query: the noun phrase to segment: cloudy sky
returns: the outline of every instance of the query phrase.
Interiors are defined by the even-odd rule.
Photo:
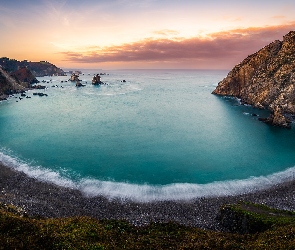
[[[282,40],[284,35],[291,30],[295,30],[295,0],[202,0],[64,0],[0,0],[0,57],[4,56],[20,60],[26,59],[32,61],[47,60],[63,68],[97,68],[108,69],[131,68],[169,68],[230,69],[248,55],[253,53],[276,39]]]

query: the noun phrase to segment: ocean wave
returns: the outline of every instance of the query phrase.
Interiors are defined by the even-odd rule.
[[[139,202],[164,201],[182,201],[205,197],[217,197],[244,194],[257,191],[285,182],[294,180],[295,172],[295,167],[289,168],[281,172],[278,172],[270,175],[257,177],[252,177],[242,180],[237,180],[221,181],[205,184],[180,183],[176,183],[165,185],[151,185],[145,184],[141,185],[121,182],[105,181],[87,178],[76,181],[70,179],[62,176],[62,173],[38,166],[33,166],[0,152],[0,161],[5,165],[16,170],[24,173],[28,176],[39,180],[40,181],[47,182],[68,188],[80,190],[85,196],[90,197],[103,196],[109,199],[114,199],[129,200]]]

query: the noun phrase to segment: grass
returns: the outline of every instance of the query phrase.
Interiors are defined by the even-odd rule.
[[[227,226],[230,231],[247,233],[251,233],[262,232],[273,227],[277,227],[286,225],[291,224],[295,224],[295,213],[290,211],[284,211],[270,208],[264,205],[255,204],[247,202],[242,202],[232,205],[226,205],[220,208],[221,212],[219,216],[220,220],[222,224]]]
[[[185,226],[173,223],[154,223],[144,227],[135,227],[124,221],[110,220],[98,220],[87,217],[59,218],[55,219],[35,218],[24,216],[20,209],[10,206],[6,206],[2,204],[0,208],[0,249],[112,249],[252,249],[295,249],[295,223],[292,215],[279,212],[281,220],[278,224],[275,220],[270,228],[263,232],[251,234],[244,234],[213,232]],[[266,215],[255,210],[244,209],[242,204],[238,204],[232,208],[251,215],[257,216],[261,219]],[[272,210],[271,214],[276,211]]]

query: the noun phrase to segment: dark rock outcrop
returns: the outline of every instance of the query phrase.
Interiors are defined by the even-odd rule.
[[[78,74],[74,73],[73,72],[69,80],[70,81],[75,82],[79,82],[80,81],[79,76]]]
[[[295,31],[290,32],[284,36],[283,41],[275,41],[253,54],[249,56],[231,70],[225,79],[221,81],[213,92],[215,94],[225,96],[233,96],[241,99],[242,102],[252,105],[258,108],[268,109],[272,112],[271,116],[266,119],[267,122],[276,126],[289,127],[290,123],[288,119],[284,116],[287,114],[295,114]]]
[[[98,74],[94,76],[92,82],[93,85],[100,85],[104,83],[102,82],[99,74]]]
[[[27,87],[23,86],[27,84],[21,82],[14,77],[12,76],[0,66],[0,100],[5,100],[8,96],[9,95],[15,93],[19,93],[23,92],[26,88]]]
[[[31,72],[28,68],[24,67],[16,71],[11,74],[13,76],[19,81],[21,85],[24,85],[24,87],[28,88],[32,85],[31,84],[37,83],[39,82],[36,78]]]
[[[87,85],[84,85],[79,81],[76,82],[76,87],[83,87]]]

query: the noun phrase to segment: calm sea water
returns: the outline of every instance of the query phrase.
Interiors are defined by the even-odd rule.
[[[292,178],[295,164],[295,129],[289,130],[271,127],[258,121],[259,116],[267,116],[267,112],[240,105],[238,99],[219,97],[211,94],[218,82],[226,76],[227,71],[175,70],[123,70],[121,71],[107,71],[102,80],[107,85],[91,86],[91,80],[95,71],[86,71],[80,77],[86,87],[77,88],[72,82],[64,82],[70,77],[45,77],[38,80],[46,80],[47,89],[30,91],[26,94],[31,97],[20,100],[18,95],[0,104],[0,159],[7,164],[36,178],[79,189],[87,195],[104,195],[111,198],[128,198],[143,201],[169,199],[189,199],[194,197],[242,193],[257,189]],[[49,95],[41,97],[32,95],[36,92],[42,92]]]

